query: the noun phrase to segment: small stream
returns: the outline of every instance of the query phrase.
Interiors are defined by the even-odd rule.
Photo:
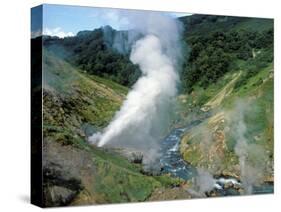
[[[185,128],[177,128],[172,130],[168,136],[163,139],[161,148],[162,154],[160,161],[163,173],[168,173],[175,177],[178,177],[185,180],[189,180],[197,175],[196,168],[191,165],[185,161],[183,159],[180,153],[180,143],[182,135],[189,130],[194,127],[198,125],[203,121],[200,120],[196,120],[187,125]],[[213,190],[217,193],[217,196],[239,195],[238,189],[234,189],[234,187],[241,188],[242,186],[240,182],[237,179],[233,178],[220,177],[215,179],[214,188]],[[273,184],[266,183],[259,186],[253,187],[252,194],[260,194],[273,193]],[[232,188],[225,188],[225,185],[230,183],[232,184]]]

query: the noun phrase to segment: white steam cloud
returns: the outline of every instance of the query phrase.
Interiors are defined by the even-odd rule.
[[[236,142],[234,150],[236,155],[237,155],[239,160],[240,170],[241,179],[245,194],[251,194],[254,185],[262,183],[265,173],[269,172],[268,168],[267,161],[269,161],[269,157],[266,152],[263,146],[259,145],[252,137],[252,141],[247,138],[248,127],[245,122],[245,116],[251,112],[258,110],[257,106],[252,104],[250,108],[250,102],[243,101],[238,101],[236,104],[235,109],[229,114],[228,118],[232,128],[233,134],[234,139],[235,138]]]
[[[111,123],[100,133],[92,135],[89,139],[90,142],[99,146],[109,145],[134,148],[140,150],[144,153],[144,164],[152,164],[159,155],[159,142],[164,129],[167,127],[169,115],[172,103],[177,93],[177,84],[179,80],[177,69],[180,54],[180,28],[176,20],[164,14],[152,12],[134,12],[124,14],[129,18],[131,26],[133,24],[134,33],[139,32],[142,38],[136,41],[131,50],[130,59],[134,64],[138,64],[142,72],[142,76],[138,80],[132,88],[122,106],[120,110],[116,114]]]
[[[60,38],[69,37],[75,36],[74,35],[74,33],[72,32],[67,32],[63,31],[63,29],[59,27],[55,27],[57,28],[44,28],[43,33],[43,35],[54,36],[56,36]]]
[[[202,195],[206,192],[211,191],[213,189],[216,182],[212,175],[208,172],[200,168],[198,168],[197,171],[198,176],[196,178],[196,184],[199,188],[199,193],[203,194]]]

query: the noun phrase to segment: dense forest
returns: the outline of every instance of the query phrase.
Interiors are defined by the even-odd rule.
[[[120,53],[113,45],[115,34],[120,33],[126,33],[124,32],[118,32],[110,27],[108,26],[102,28],[96,29],[92,31],[82,31],[78,33],[76,37],[68,37],[64,39],[60,39],[56,37],[45,37],[45,46],[54,51],[62,57],[67,56],[67,60],[74,65],[87,72],[88,73],[107,78],[112,80],[122,85],[129,87],[134,84],[140,75],[141,72],[137,66],[131,63],[128,56],[129,52]],[[65,52],[59,47],[64,47]],[[111,34],[111,37],[106,35]]]
[[[239,61],[248,61],[252,65],[247,67],[247,77],[249,77],[257,70],[265,66],[268,62],[272,62],[273,58],[273,28],[271,28],[269,24],[265,30],[261,29],[262,25],[252,29],[241,27],[242,22],[252,21],[246,18],[229,17],[211,16],[200,15],[181,19],[186,26],[184,39],[191,50],[187,60],[185,60],[185,64],[182,75],[184,87],[187,91],[191,91],[193,86],[197,83],[205,89],[210,83],[214,83],[228,71],[241,68],[238,65]],[[256,52],[262,53],[258,55],[259,59],[254,61],[252,60]],[[226,30],[223,31],[220,28],[216,29],[220,22],[222,27]],[[209,33],[202,33],[207,29]],[[266,52],[260,51],[266,48]],[[201,34],[197,33],[198,30]]]
[[[182,39],[186,43],[187,49],[185,52],[184,63],[181,72],[182,85],[183,91],[191,92],[195,85],[205,88],[211,83],[215,82],[227,72],[231,70],[238,70],[245,60],[249,63],[246,68],[247,73],[243,80],[251,76],[260,68],[264,67],[265,64],[273,61],[273,25],[265,19],[257,24],[253,19],[237,17],[214,16],[202,15],[191,15],[193,16],[182,17],[178,19],[184,25],[184,34]],[[125,31],[117,31],[108,26],[90,31],[80,31],[77,36],[60,39],[57,37],[44,37],[45,46],[54,51],[59,55],[63,57],[67,54],[67,60],[74,65],[91,74],[108,78],[122,85],[129,87],[133,85],[140,75],[140,70],[136,65],[132,64],[129,58],[130,49],[120,52],[114,45],[114,37],[122,36],[128,39]],[[260,58],[257,61],[252,59],[256,56]],[[121,43],[120,45],[126,45]],[[266,49],[266,51],[261,50]]]

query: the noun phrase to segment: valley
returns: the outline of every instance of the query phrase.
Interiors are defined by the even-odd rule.
[[[43,149],[44,206],[76,205],[152,201],[266,193],[273,193],[274,177],[274,125],[273,87],[274,83],[273,44],[273,26],[270,20],[227,17],[193,15],[179,19],[184,26],[183,41],[186,46],[180,77],[179,89],[170,117],[169,127],[162,133],[160,158],[157,164],[159,170],[145,170],[143,164],[143,153],[138,149],[126,147],[107,146],[99,147],[89,142],[89,137],[107,127],[120,109],[140,75],[139,67],[128,60],[130,49],[124,48],[124,52],[117,51],[112,46],[113,40],[109,37],[104,38],[103,29],[80,32],[76,36],[63,39],[48,36],[44,37],[43,60],[43,132],[44,136]],[[125,33],[117,31],[109,27],[105,29],[112,34]],[[122,43],[125,47],[128,41],[125,39]]]

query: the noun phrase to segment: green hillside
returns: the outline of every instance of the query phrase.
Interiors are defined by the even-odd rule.
[[[249,146],[253,145],[257,145],[263,149],[265,153],[262,163],[267,170],[260,170],[264,175],[262,180],[269,181],[273,180],[273,68],[270,63],[266,68],[260,70],[258,74],[246,80],[242,86],[234,87],[242,77],[242,70],[235,73],[227,74],[224,78],[225,82],[219,84],[225,84],[223,87],[216,85],[209,86],[203,93],[199,88],[194,90],[192,94],[193,98],[186,96],[184,100],[184,108],[193,108],[198,101],[202,105],[200,109],[201,113],[205,111],[211,111],[211,116],[199,125],[183,136],[181,144],[181,152],[185,160],[198,167],[208,170],[215,175],[228,175],[240,178],[241,176],[238,158],[235,152],[235,147],[237,139],[235,128],[240,127],[240,124],[245,124],[246,130],[243,135],[247,141]],[[258,159],[250,158],[258,156],[248,154],[249,160],[253,160],[254,166],[262,166]],[[243,123],[239,123],[235,118],[235,113],[238,117],[239,112],[243,113]],[[203,101],[201,95],[205,95]],[[186,120],[190,120],[187,115]]]
[[[46,50],[44,52],[44,89],[43,93],[44,115],[44,124],[43,128],[44,132],[44,201],[46,206],[53,206],[73,204],[114,203],[121,202],[142,201],[147,200],[152,193],[157,188],[166,188],[173,187],[181,182],[176,179],[166,176],[147,176],[142,173],[142,167],[138,164],[132,164],[125,158],[113,151],[99,149],[87,143],[87,136],[95,131],[100,127],[106,126],[120,106],[128,89],[109,80],[91,75],[91,76],[74,67]]]
[[[114,49],[112,40],[105,36],[103,27],[92,31],[82,31],[75,36],[63,39],[55,37],[44,37],[43,66],[43,96],[44,140],[43,144],[44,200],[46,206],[72,205],[102,203],[111,203],[190,198],[192,195],[186,191],[194,181],[185,182],[167,175],[154,176],[144,171],[141,164],[131,162],[116,149],[98,148],[89,144],[87,140],[89,136],[107,126],[120,107],[131,87],[140,75],[140,69],[129,61],[129,49],[125,52],[120,52]],[[183,65],[180,74],[181,81],[180,90],[176,106],[175,117],[170,128],[183,127],[195,120],[204,120],[200,124],[184,134],[181,141],[180,150],[184,160],[198,168],[203,168],[215,176],[226,175],[241,179],[241,169],[235,148],[238,134],[246,141],[248,154],[246,164],[260,173],[265,173],[258,179],[263,182],[273,182],[273,130],[273,77],[273,21],[269,19],[258,19],[218,16],[193,15],[178,19],[183,23],[184,31],[182,39],[185,48]],[[126,32],[120,32],[107,27],[111,34],[122,33],[126,38]],[[241,118],[237,118],[240,113]]]
[[[268,63],[273,61],[273,21],[270,19],[256,19],[236,17],[217,16],[196,15],[180,18],[180,19],[184,24],[184,34],[183,39],[186,43],[189,49],[186,55],[182,72],[182,77],[183,89],[188,92],[191,92],[196,84],[206,89],[210,84],[215,83],[221,79],[226,73],[231,71],[241,69],[241,64],[246,64],[245,71],[253,72],[254,66],[264,67]],[[256,60],[252,58],[257,56],[260,58]]]
[[[77,36],[61,39],[54,37],[44,37],[44,47],[53,52],[59,57],[65,60],[74,66],[81,69],[89,74],[106,78],[125,86],[129,87],[133,85],[141,74],[139,67],[133,64],[129,59],[129,49],[121,50],[118,51],[114,46],[114,36],[120,36],[120,46],[127,46],[127,39],[126,31],[117,31],[108,26],[88,31],[84,31],[77,33]]]
[[[237,140],[243,138],[245,142],[245,150],[248,154],[245,163],[254,170],[258,170],[257,178],[260,182],[267,181],[273,182],[273,72],[273,21],[269,19],[256,19],[228,17],[229,18],[217,17],[199,16],[196,23],[186,30],[186,37],[187,43],[191,43],[191,50],[185,70],[186,75],[185,87],[179,99],[180,104],[179,109],[180,116],[185,117],[183,123],[190,121],[201,114],[207,113],[211,116],[184,135],[181,144],[181,152],[185,160],[197,167],[203,168],[213,174],[218,176],[223,175],[241,178],[241,169],[238,156],[235,151]]]

